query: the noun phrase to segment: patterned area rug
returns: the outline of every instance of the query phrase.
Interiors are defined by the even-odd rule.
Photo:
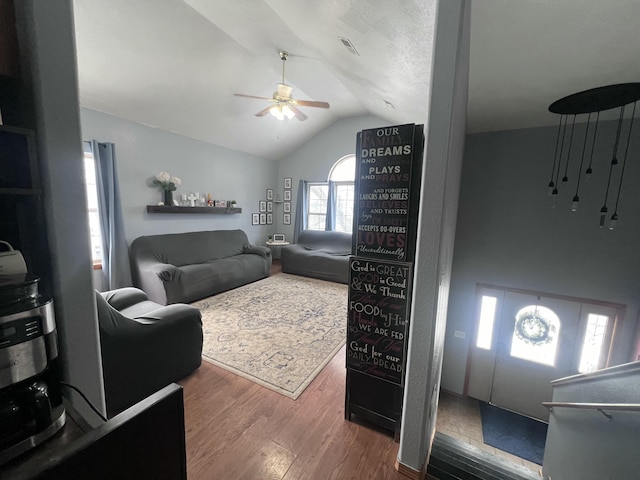
[[[289,397],[295,400],[346,342],[347,298],[347,285],[280,273],[254,283],[193,303],[202,313],[204,336],[203,359]]]

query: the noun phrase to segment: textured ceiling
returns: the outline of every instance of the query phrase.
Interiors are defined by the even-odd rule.
[[[74,0],[81,106],[266,158],[279,159],[339,119],[371,113],[389,123],[425,123],[436,0]],[[472,1],[468,130],[476,132],[556,124],[557,118],[547,112],[548,104],[570,93],[607,84],[640,80],[640,64],[637,47],[640,43],[640,0],[476,0]],[[294,87],[293,96],[299,99],[329,101],[331,109],[301,108],[309,119],[278,122],[270,116],[258,118],[253,115],[268,105],[266,101],[235,97],[234,92],[270,98],[282,76],[278,50],[290,51],[285,82]],[[343,45],[339,37],[349,38],[360,55],[353,55]]]
[[[82,106],[266,158],[281,158],[338,119],[373,114],[390,123],[420,123],[425,121],[434,17],[433,1],[387,0],[314,1],[268,0],[212,1],[208,0],[74,0],[78,57],[80,100]],[[269,116],[258,118],[253,115],[268,105],[266,101],[235,97],[233,93],[270,97],[281,80],[280,49],[290,52],[285,81],[293,87],[293,98],[330,102],[330,110],[300,107],[309,118],[303,122],[293,120],[280,122]],[[353,55],[342,44],[340,37],[349,38],[361,55]]]

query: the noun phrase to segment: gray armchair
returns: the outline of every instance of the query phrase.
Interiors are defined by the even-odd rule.
[[[176,304],[165,306],[150,301],[145,293],[137,288],[129,287],[101,293],[96,291],[96,297],[100,334],[106,402],[109,412],[117,412],[134,404],[169,384],[187,376],[200,366],[203,340],[201,314],[197,308],[184,304]]]

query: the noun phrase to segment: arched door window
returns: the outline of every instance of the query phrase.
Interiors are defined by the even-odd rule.
[[[551,309],[538,305],[530,305],[523,308],[516,314],[511,347],[511,356],[538,363],[551,366],[555,364],[560,326],[560,321],[558,317]]]

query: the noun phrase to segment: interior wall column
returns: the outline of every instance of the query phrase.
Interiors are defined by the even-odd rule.
[[[95,406],[105,412],[102,369],[95,299],[84,174],[83,153],[80,122],[73,10],[71,0],[44,1],[36,0],[23,0],[15,2],[18,33],[21,38],[21,54],[25,60],[23,66],[33,93],[36,120],[37,154],[41,169],[48,240],[51,255],[55,312],[63,380],[79,388]],[[79,395],[70,393],[70,402],[88,423],[97,425],[100,421]]]
[[[414,478],[421,478],[424,474],[435,430],[438,396],[440,384],[447,310],[464,145],[468,88],[470,22],[470,0],[439,0],[436,6],[433,53],[427,122],[425,126],[425,150],[418,235],[418,246],[415,264],[413,297],[404,396],[402,425],[397,469]]]

